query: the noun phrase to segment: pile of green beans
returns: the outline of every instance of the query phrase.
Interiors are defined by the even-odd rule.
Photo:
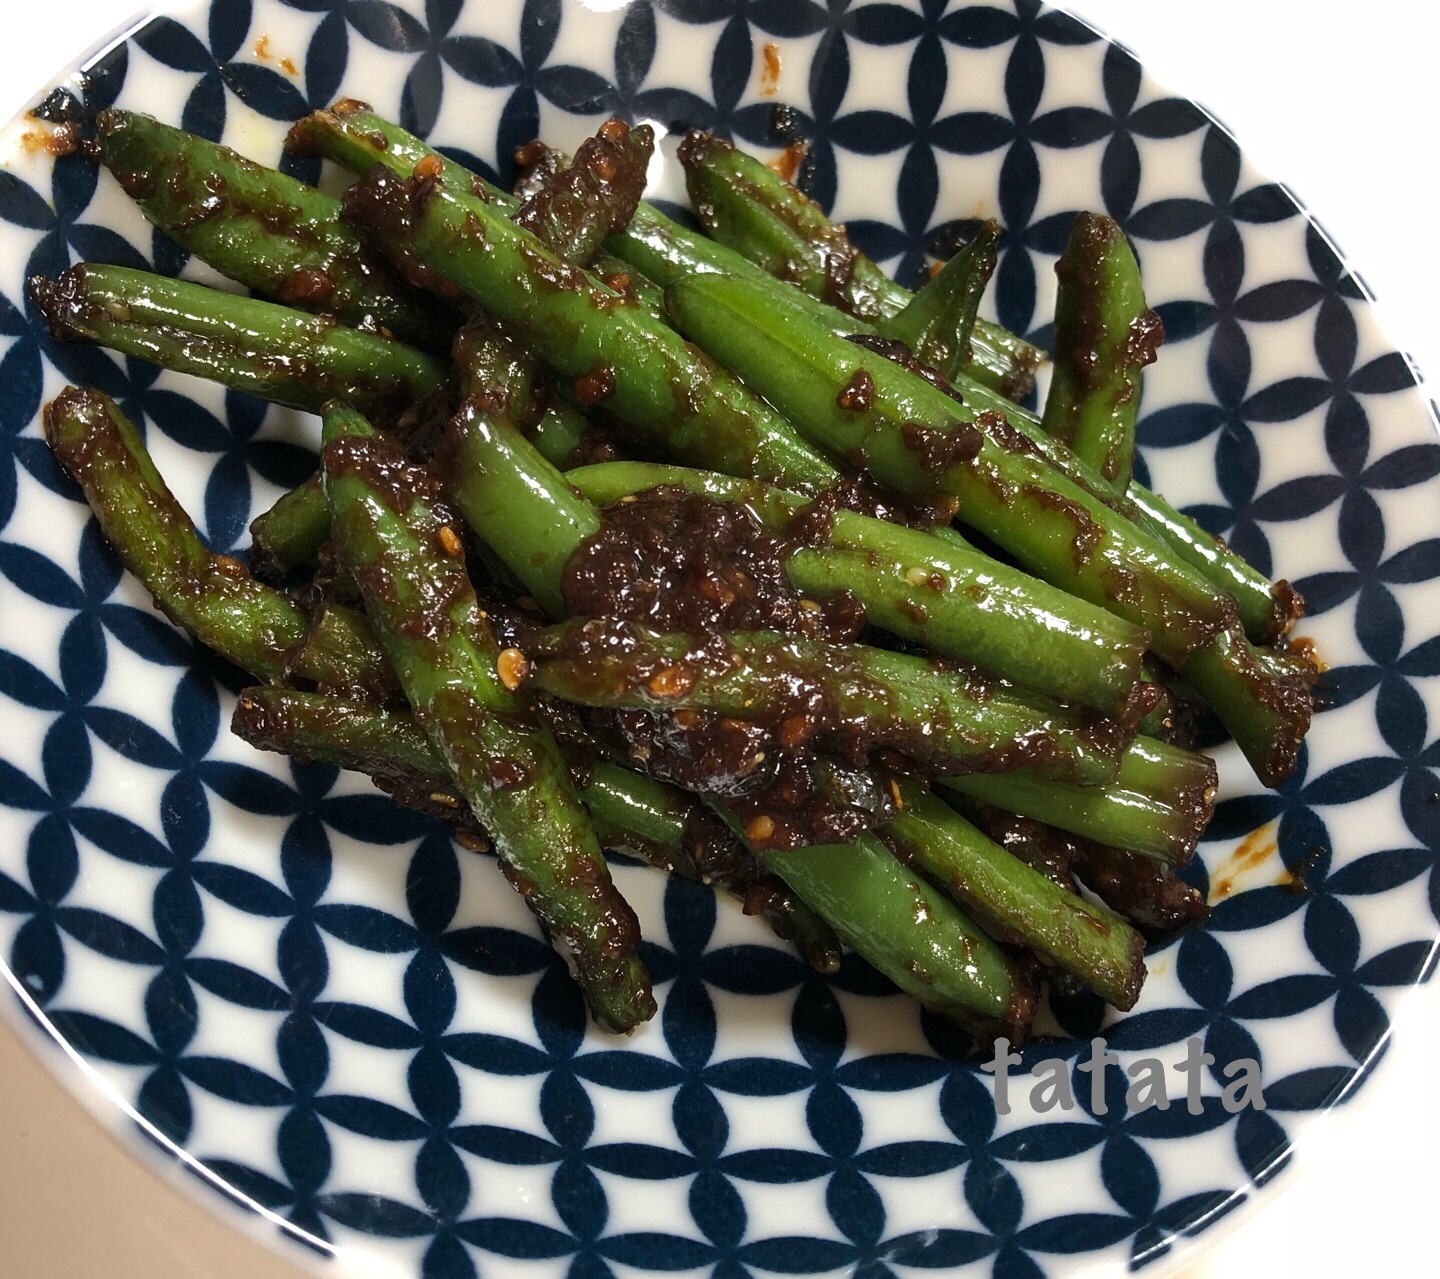
[[[239,697],[232,728],[255,747],[363,771],[397,800],[448,821],[465,848],[490,851],[568,963],[599,1026],[630,1032],[656,1012],[636,917],[609,873],[604,848],[729,892],[824,973],[852,948],[918,1001],[985,1039],[1024,1036],[1046,973],[1084,984],[1120,1010],[1134,1006],[1144,978],[1144,941],[1203,916],[1203,901],[1175,873],[1191,858],[1215,804],[1215,763],[1186,747],[1180,726],[1208,704],[1267,785],[1288,775],[1309,722],[1313,665],[1283,641],[1304,604],[1130,478],[1142,375],[1162,337],[1126,238],[1109,219],[1083,213],[1060,261],[1052,382],[1041,416],[1020,408],[1043,356],[979,315],[1000,228],[991,222],[914,295],[888,280],[819,209],[755,158],[708,134],[687,136],[679,156],[706,235],[682,227],[640,199],[653,144],[650,129],[609,121],[569,159],[534,145],[521,195],[496,188],[358,103],[342,102],[297,123],[286,145],[349,169],[356,181],[337,198],[146,116],[112,109],[97,117],[93,151],[155,225],[252,297],[95,262],[28,285],[54,340],[85,340],[321,417],[317,474],[255,520],[250,564],[208,551],[118,406],[97,391],[69,387],[45,409],[46,436],[120,557],[168,618],[259,681]],[[680,629],[576,606],[584,558],[631,504],[664,501],[725,518],[773,558],[764,583],[714,564],[715,594],[773,589],[793,605],[787,630],[724,623],[723,607]],[[683,755],[696,725],[757,744],[747,770],[774,754],[847,798],[843,840],[743,801],[750,773],[688,771],[626,734],[639,716]],[[826,607],[866,623],[865,643],[837,641],[815,630]]]

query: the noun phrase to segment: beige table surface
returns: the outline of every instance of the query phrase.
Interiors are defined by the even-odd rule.
[[[0,1025],[0,1279],[140,1279],[301,1279],[303,1272],[286,1264],[275,1253],[142,1164],[65,1091],[35,1053],[9,1027]],[[59,1052],[40,1044],[50,1067],[76,1070]]]
[[[1166,83],[1207,103],[1232,125],[1253,159],[1311,200],[1380,296],[1387,328],[1407,341],[1425,369],[1440,370],[1440,335],[1433,315],[1440,284],[1440,253],[1434,245],[1433,58],[1440,41],[1440,7],[1379,0],[1362,7],[1267,5],[1247,0],[1074,0],[1068,7],[1120,35]],[[40,1061],[0,1019],[0,1279],[299,1279],[305,1273],[235,1227],[227,1207],[218,1216],[182,1179],[123,1146],[55,1081],[75,1069],[48,1044]],[[1318,1126],[1297,1157],[1305,1172],[1240,1228],[1172,1279],[1268,1279],[1277,1274],[1346,1277],[1384,1265],[1401,1274],[1436,1274],[1433,1228],[1434,1151],[1440,1150],[1440,1116],[1433,1065],[1440,1061],[1440,988],[1412,995],[1397,1024],[1397,1044],[1360,1105]],[[2,0],[7,22],[0,54],[0,120],[40,88],[40,79],[136,10],[139,0],[63,0],[41,9]],[[1289,82],[1278,84],[1271,56],[1283,49]],[[1366,122],[1388,120],[1383,135]],[[1440,634],[1440,616],[1425,631]]]

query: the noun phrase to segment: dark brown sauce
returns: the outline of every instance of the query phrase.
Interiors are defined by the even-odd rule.
[[[836,397],[836,405],[845,412],[861,412],[869,409],[873,403],[875,391],[874,381],[867,370],[860,368],[855,371]]]
[[[728,630],[771,630],[834,642],[853,640],[863,625],[863,611],[850,596],[817,601],[803,599],[790,583],[784,566],[795,549],[824,537],[826,526],[811,521],[777,534],[743,505],[720,502],[676,488],[658,488],[608,509],[602,530],[579,548],[567,566],[564,586],[567,611],[573,616],[622,618],[641,622],[657,631],[706,635]]]
[[[863,611],[850,596],[805,600],[791,585],[783,567],[801,535],[820,531],[815,521],[781,535],[767,527],[745,507],[662,487],[610,508],[601,531],[581,545],[568,564],[563,588],[570,616],[636,621],[661,632],[682,632],[696,636],[701,647],[725,631],[772,630],[840,643],[855,638],[863,625]],[[760,847],[785,847],[845,841],[885,820],[894,808],[888,786],[864,767],[803,752],[816,727],[805,723],[804,707],[789,706],[769,720],[737,719],[693,710],[674,713],[635,710],[590,713],[586,722],[635,766],[653,776],[723,800]],[[593,633],[597,656],[623,656],[624,631],[611,622]],[[663,693],[684,686],[685,671],[668,668],[643,673]]]

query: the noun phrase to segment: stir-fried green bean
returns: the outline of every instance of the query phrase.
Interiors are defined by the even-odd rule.
[[[97,153],[158,227],[266,301],[89,263],[28,286],[55,339],[81,338],[324,417],[322,470],[254,522],[251,567],[210,551],[157,472],[135,427],[100,393],[68,389],[45,410],[46,435],[118,554],[175,623],[265,684],[241,694],[233,728],[254,746],[363,771],[396,800],[447,821],[466,847],[488,846],[571,965],[599,1025],[629,1031],[655,1012],[634,915],[608,874],[601,843],[732,894],[826,973],[849,946],[910,995],[978,1036],[1021,1035],[1035,1008],[1035,975],[1133,1007],[1143,978],[1143,939],[1201,918],[1205,902],[1173,873],[1192,855],[1217,800],[1215,762],[1182,748],[1192,705],[1211,706],[1265,782],[1288,775],[1309,721],[1313,663],[1276,647],[1303,602],[1130,478],[1140,374],[1160,336],[1126,238],[1109,219],[1082,214],[1059,266],[1055,371],[1043,419],[1021,407],[1040,354],[976,315],[1001,236],[993,222],[914,294],[888,280],[821,211],[757,160],[708,135],[690,134],[680,155],[708,237],[682,227],[641,199],[653,152],[651,130],[610,120],[569,159],[534,143],[517,193],[504,192],[358,103],[341,102],[294,125],[287,145],[348,167],[359,179],[338,199],[141,115],[111,110],[97,118]]]

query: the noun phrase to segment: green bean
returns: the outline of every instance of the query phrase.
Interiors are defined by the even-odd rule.
[[[474,838],[489,838],[458,794],[442,756],[408,710],[388,710],[375,704],[277,688],[245,689],[232,716],[232,730],[253,747],[367,773],[399,802],[431,812]],[[671,787],[600,760],[589,766],[590,781],[577,792],[600,839],[618,844],[662,871],[714,885],[736,896],[750,913],[761,913],[779,936],[792,942],[816,971],[834,972],[840,961],[839,943],[828,926],[745,853],[697,846],[696,823],[716,823],[691,798]]]
[[[589,442],[593,437],[594,426],[585,416],[562,401],[552,401],[535,425],[527,429],[527,436],[541,456],[561,471],[583,464]]]
[[[1257,643],[1272,643],[1282,638],[1304,612],[1304,600],[1286,580],[1271,581],[1231,548],[1224,540],[1212,535],[1157,494],[1132,480],[1123,497],[1137,515],[1169,545],[1173,552],[1234,598],[1248,638]]]
[[[137,430],[110,399],[98,392],[68,388],[45,408],[45,435],[57,459],[83,490],[108,541],[123,565],[144,585],[165,617],[231,662],[266,682],[282,682],[298,677],[336,688],[373,687],[378,656],[357,626],[312,647],[298,664],[294,654],[310,638],[311,624],[306,611],[288,597],[254,580],[238,560],[210,552],[156,469]]]
[[[1232,597],[1249,637],[1261,643],[1283,636],[1303,610],[1304,602],[1286,581],[1272,582],[1219,539],[1176,510],[1162,498],[1133,480],[1122,490],[1108,483],[1101,474],[1044,431],[1039,418],[1008,402],[988,388],[962,374],[954,379],[955,389],[972,409],[1001,412],[1055,465],[1077,484],[1107,503],[1162,542],[1180,560],[1195,569],[1215,587]]]
[[[285,144],[294,153],[325,158],[361,177],[377,164],[383,164],[399,177],[410,177],[422,163],[437,169],[442,180],[456,190],[466,191],[490,204],[499,214],[510,218],[519,212],[523,201],[427,145],[421,140],[357,102],[347,100],[335,104],[330,111],[317,111],[294,123]],[[607,253],[598,253],[584,260],[613,291],[627,297],[637,306],[658,317],[662,302],[662,293],[633,266]],[[564,244],[549,246],[564,258]],[[579,251],[589,252],[588,242],[582,241]]]
[[[527,198],[515,216],[516,224],[531,232],[560,258],[577,265],[589,265],[607,235],[622,229],[631,219],[645,186],[648,165],[653,152],[654,131],[646,124],[633,129],[618,120],[609,120],[594,137],[584,141],[571,164],[553,173]]]
[[[1264,786],[1277,787],[1293,772],[1313,711],[1310,687],[1316,675],[1310,664],[1274,662],[1250,645],[1238,623],[1219,634],[1206,649],[1194,655],[1183,670],[1185,680],[1217,714]]]
[[[55,339],[85,338],[174,371],[199,376],[282,405],[318,413],[328,400],[342,395],[373,413],[396,412],[442,387],[448,379],[448,368],[425,354],[385,337],[341,326],[328,318],[301,314],[289,308],[127,268],[84,264],[70,268],[54,281],[37,275],[28,282],[29,291]]]
[[[1138,264],[1121,228],[1108,217],[1082,212],[1076,217],[1069,241],[1057,262],[1058,287],[1055,317],[1055,357],[1042,425],[1045,432],[1062,441],[1123,494],[1130,481],[1135,443],[1135,424],[1139,408],[1141,369],[1153,362],[1165,332],[1158,316],[1147,307]]]
[[[728,832],[722,837],[723,824],[700,808],[690,796],[666,784],[601,760],[592,765],[590,781],[580,793],[603,839],[607,829],[630,851],[636,852],[658,868],[722,889],[739,899],[746,914],[761,914],[778,937],[791,942],[813,970],[832,975],[841,966],[841,944],[833,929],[773,873],[765,870],[739,839]]]
[[[929,660],[861,645],[827,644],[769,632],[731,632],[704,641],[683,634],[663,635],[635,623],[579,619],[545,632],[537,639],[530,682],[543,693],[588,706],[658,710],[700,709],[736,719],[756,719],[775,724],[781,743],[792,748],[811,741],[841,743],[841,754],[887,747],[941,771],[1022,772],[1084,785],[1114,781],[1127,738],[1113,721],[1079,717],[1037,697],[1026,697],[964,672],[937,670]]]
[[[957,502],[962,518],[998,543],[1039,576],[1150,630],[1154,653],[1180,670],[1205,651],[1190,681],[1218,714],[1264,785],[1277,786],[1289,775],[1311,717],[1306,679],[1282,673],[1247,647],[1232,598],[1172,552],[1167,543],[1113,509],[1114,493],[1099,474],[1043,432],[1028,434],[1024,415],[977,408],[974,396],[963,403],[880,355],[835,339],[787,304],[781,289],[723,277],[697,277],[672,286],[666,301],[681,327],[790,416],[810,439],[834,452],[862,459],[877,478],[901,493],[922,499],[946,492]],[[864,386],[863,408],[848,396],[854,387]]]
[[[842,227],[832,223],[818,207],[752,157],[712,136],[691,132],[681,150],[691,198],[707,231],[723,244],[739,252],[772,275],[799,285],[804,291],[872,324],[899,313],[912,301],[913,293],[891,281],[873,261],[857,250]],[[971,375],[1010,399],[1023,399],[1033,389],[1035,372],[1044,358],[1034,347],[994,324],[979,320],[972,336]],[[720,219],[722,192],[729,194],[729,221]]]
[[[642,201],[628,227],[607,241],[607,246],[621,259],[631,265],[661,289],[690,274],[747,275],[757,279],[769,279],[767,272],[736,251],[667,217],[653,206]],[[796,292],[796,300],[817,321],[839,336],[874,332],[872,325],[809,295]]]
[[[1165,679],[1159,664],[1152,659],[1147,659],[1143,666],[1141,678],[1144,683],[1154,689],[1156,699],[1154,707],[1141,719],[1136,731],[1143,736],[1168,740],[1176,730],[1183,712],[1178,699]]]
[[[378,781],[425,793],[437,808],[463,813],[476,835],[484,832],[465,807],[443,758],[408,707],[386,708],[361,699],[350,699],[277,687],[243,689],[232,716],[232,729],[247,743],[259,749],[362,772]]]
[[[977,1039],[1007,1031],[1013,1039],[1033,1014],[1034,991],[1005,953],[947,897],[903,866],[876,836],[867,834],[847,845],[819,845],[783,851],[756,852],[759,862],[785,881],[804,902],[831,925],[842,941],[919,1003],[961,1023],[976,1026]]]
[[[436,468],[448,496],[467,523],[510,569],[551,618],[564,617],[563,568],[578,544],[600,530],[600,519],[594,508],[568,485],[562,475],[546,461],[513,425],[497,414],[487,412],[481,399],[468,399],[450,426]]]
[[[653,1015],[656,1006],[638,953],[639,931],[633,912],[610,880],[600,849],[551,735],[513,686],[513,670],[482,617],[453,532],[436,515],[437,486],[351,410],[334,404],[325,413],[324,482],[338,548],[361,587],[368,613],[408,699],[474,813],[490,835],[511,882],[570,957],[596,1022],[614,1030],[629,1030]]]
[[[1134,723],[1154,697],[1138,685],[1140,659],[1148,643],[1148,633],[1100,609],[981,554],[957,537],[953,540],[838,509],[830,514],[825,547],[797,549],[787,562],[787,572],[794,587],[816,597],[848,589],[865,607],[868,621],[901,637],[925,644],[933,653],[972,663],[1034,691],[1092,708],[1125,723]],[[672,466],[620,461],[568,471],[566,479],[601,506],[661,484],[678,486],[722,500],[743,503],[774,529],[785,529],[807,504],[803,497],[750,481]]]
[[[312,561],[330,537],[330,515],[318,472],[296,488],[286,492],[269,508],[253,519],[250,526],[252,542],[249,560],[252,571],[263,580],[280,582],[294,570]]]
[[[1143,486],[1132,483],[1125,496],[1143,513],[1179,557],[1206,575],[1214,584],[1236,596],[1248,636],[1256,642],[1271,642],[1283,636],[1303,610],[1303,602],[1286,581],[1272,583],[1228,547]],[[1033,373],[1042,358],[1032,346],[996,325],[979,320],[973,333],[974,361],[953,379],[966,398],[981,390],[1000,397],[1007,412],[1033,388]],[[873,320],[897,315],[911,302],[912,293],[889,280],[870,260],[859,254],[837,300],[860,317]],[[768,197],[794,219],[798,233],[810,236],[816,253],[826,253],[841,277],[852,248],[844,238],[835,239],[834,229],[812,203],[789,198],[784,191],[771,191]],[[753,170],[754,160],[746,168],[748,177],[769,188],[780,180]],[[773,261],[774,272],[790,279],[785,261]],[[672,283],[652,264],[653,278],[664,284]],[[824,271],[811,282],[823,293]],[[720,273],[743,274],[719,266]],[[747,243],[740,246],[753,253],[755,247]]]
[[[1144,533],[1051,466],[1020,432],[997,414],[978,414],[879,354],[834,338],[788,304],[779,289],[724,276],[683,279],[667,292],[667,305],[680,328],[777,405],[814,443],[862,463],[881,482],[906,497],[926,501],[950,497],[965,522],[982,531],[1040,577],[1149,630],[1154,651],[1179,666],[1233,616],[1233,603]]]
[[[329,537],[330,517],[318,474],[282,497],[252,522],[251,569],[264,578],[278,580],[312,560]],[[472,395],[482,381],[487,392],[493,393],[500,384],[518,388],[515,401],[506,405],[507,411],[528,412],[533,361],[497,335],[491,340],[490,365],[484,369],[473,366],[482,340],[477,334],[474,321],[456,335],[456,363]],[[568,425],[575,415],[563,406],[546,409],[541,424],[551,430]],[[499,368],[501,353],[508,357],[509,367]]]
[[[1024,411],[1010,408],[1010,418],[1045,455],[1091,494],[1109,501],[1235,602],[1237,617],[1212,636],[1205,648],[1189,656],[1183,665],[1187,682],[1215,710],[1263,784],[1278,787],[1292,772],[1313,712],[1310,689],[1317,674],[1309,660],[1252,645],[1245,631],[1275,635],[1287,629],[1303,609],[1303,601],[1285,581],[1272,584],[1227,547],[1133,481],[1120,497],[1104,485],[1103,477],[1045,433]],[[962,393],[973,407],[986,403],[987,391],[961,379]],[[1174,658],[1157,647],[1157,653],[1175,665]]]
[[[877,326],[880,335],[905,342],[918,359],[952,379],[972,361],[972,339],[981,300],[996,265],[996,249],[1001,227],[992,219],[983,224],[976,236],[944,265],[917,293],[901,312],[884,320]]]
[[[562,375],[573,380],[581,403],[599,404],[641,436],[663,444],[683,459],[721,470],[745,470],[805,491],[821,488],[837,479],[836,469],[799,438],[789,424],[734,377],[663,324],[625,304],[583,272],[554,258],[535,238],[497,215],[484,201],[433,182],[403,181],[378,166],[345,193],[346,218],[379,244],[420,261],[458,285]]]
[[[885,831],[900,844],[904,860],[939,885],[1004,939],[1029,947],[1077,977],[1118,1010],[1125,1011],[1135,1004],[1144,976],[1144,940],[1117,915],[1064,888],[998,846],[924,787],[911,783],[902,787],[903,801],[899,815],[888,824]]]
[[[369,621],[363,612],[335,603],[320,605],[311,619],[308,632],[299,647],[293,652],[290,663],[292,680],[313,683],[327,693],[365,698],[384,707],[404,700],[393,670],[379,645]]]
[[[445,348],[459,318],[402,284],[387,263],[364,249],[355,234],[339,221],[339,200],[282,173],[253,163],[229,149],[134,112],[110,109],[98,113],[95,123],[98,156],[153,223],[183,247],[227,277],[276,301],[331,316],[348,326],[392,332],[398,338],[433,351]]]
[[[1041,782],[1023,774],[989,775],[972,774],[937,779],[939,785],[985,804],[1034,819],[1085,838],[1180,865],[1189,860],[1213,812],[1217,785],[1214,763],[1210,758],[1138,736],[1127,748],[1115,780],[1105,786],[1076,786],[1058,782]]]
[[[342,394],[372,412],[392,415],[444,386],[449,376],[444,366],[418,351],[374,334],[338,326],[326,318],[304,316],[286,307],[226,294],[197,285],[123,268],[87,264],[71,268],[54,282],[36,276],[28,286],[56,339],[87,338],[178,372],[199,376],[286,406],[317,412],[330,399]],[[317,476],[281,499],[252,523],[252,564],[260,575],[279,578],[312,559],[328,536],[329,518]]]
[[[564,398],[565,390],[552,379],[544,379],[531,355],[509,337],[498,324],[477,317],[456,336],[455,357],[463,397],[481,396],[488,410],[522,427],[527,439],[552,466],[562,469],[575,464],[584,454],[595,427],[583,413]]]

